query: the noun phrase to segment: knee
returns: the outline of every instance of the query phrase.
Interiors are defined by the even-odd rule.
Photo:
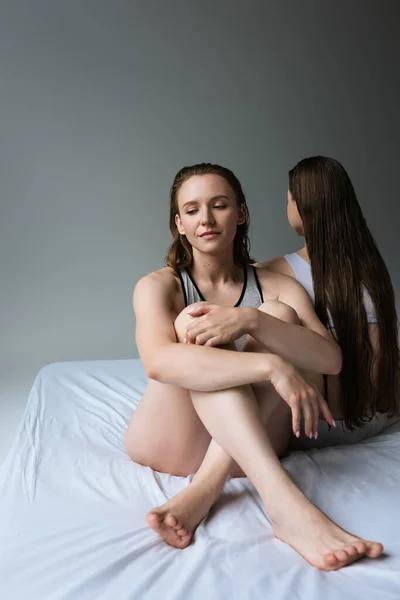
[[[174,326],[176,335],[178,342],[182,343],[186,333],[186,328],[189,323],[193,318],[187,313],[190,309],[202,304],[207,304],[207,302],[199,302],[185,307],[181,312],[176,318],[174,322]]]
[[[267,301],[260,306],[258,309],[287,323],[300,325],[300,320],[297,313],[293,308],[282,302],[278,301]]]

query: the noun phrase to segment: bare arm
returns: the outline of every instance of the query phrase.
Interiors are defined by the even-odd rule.
[[[338,345],[316,316],[311,302],[307,293],[301,285],[293,279],[283,275],[263,272],[260,277],[260,282],[265,284],[265,289],[276,289],[276,299],[292,307],[298,315],[301,325],[290,324],[255,308],[247,308],[227,307],[201,303],[190,308],[190,315],[196,317],[186,327],[186,336],[190,343],[209,346],[223,345],[236,339],[247,332],[272,353],[291,363],[296,367],[318,373],[331,374],[339,374],[341,367],[341,353]]]
[[[148,377],[161,382],[197,391],[214,391],[251,383],[269,381],[279,362],[279,357],[267,354],[243,353],[221,349],[177,343],[174,327],[173,302],[176,292],[173,278],[156,272],[139,281],[134,291],[134,307],[136,318],[136,340],[140,355]]]
[[[257,310],[250,309],[248,332],[273,353],[277,354],[297,367],[315,372],[336,375],[341,371],[341,353],[338,344],[318,319],[308,294],[300,284],[291,278],[278,275],[280,294],[279,292],[278,300],[292,307],[298,315],[301,325],[288,324],[267,314]]]
[[[320,373],[336,375],[341,371],[341,354],[337,344],[312,330],[300,325],[289,324],[263,312],[253,309],[249,309],[252,313],[249,317],[248,333],[273,353],[278,355],[291,363],[296,367]]]
[[[328,423],[333,424],[332,416],[326,403],[322,396],[300,376],[293,366],[274,354],[236,352],[217,348],[177,343],[174,326],[174,311],[173,302],[176,292],[173,278],[154,273],[139,281],[135,289],[134,298],[134,306],[136,317],[136,339],[140,355],[148,377],[157,381],[196,391],[213,391],[235,387],[246,384],[269,381],[291,409],[296,427],[302,411],[305,417],[309,417],[311,408],[317,418],[319,411],[325,416]]]

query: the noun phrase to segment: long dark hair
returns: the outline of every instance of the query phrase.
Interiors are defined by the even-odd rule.
[[[317,156],[301,160],[289,173],[289,189],[296,203],[303,225],[305,240],[310,259],[315,296],[315,310],[321,321],[327,326],[329,312],[342,353],[342,369],[340,374],[341,398],[343,415],[346,425],[351,428],[361,425],[377,412],[386,412],[390,415],[398,414],[400,357],[398,338],[398,321],[396,313],[394,291],[388,271],[373,237],[368,228],[349,177],[342,165],[334,159]],[[364,304],[364,291],[369,293],[376,313],[378,332],[378,346],[375,358],[369,336],[366,310]]]
[[[250,256],[250,242],[248,232],[249,231],[250,219],[245,195],[239,181],[232,171],[226,168],[216,164],[206,163],[201,163],[190,166],[183,167],[176,175],[170,191],[170,213],[169,224],[173,240],[166,257],[166,264],[176,270],[186,267],[190,267],[193,261],[193,254],[192,247],[185,235],[180,235],[177,229],[175,221],[175,216],[180,213],[177,199],[179,190],[185,181],[196,175],[216,174],[224,178],[228,183],[234,192],[238,208],[242,208],[244,216],[244,222],[237,226],[233,249],[234,257],[234,263],[239,266],[244,266],[255,261]]]

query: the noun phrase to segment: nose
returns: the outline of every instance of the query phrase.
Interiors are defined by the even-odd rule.
[[[211,210],[207,207],[208,208],[204,208],[203,212],[201,214],[201,223],[202,225],[213,224],[214,222],[214,218]]]

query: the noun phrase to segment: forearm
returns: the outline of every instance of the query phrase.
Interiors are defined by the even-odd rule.
[[[146,371],[149,377],[158,381],[196,391],[210,392],[253,383],[257,383],[270,380],[272,364],[276,357],[267,354],[247,353],[239,352],[217,348],[177,343],[169,343],[158,349],[147,368],[145,363]]]
[[[256,309],[249,309],[247,332],[272,353],[279,356],[301,369],[327,374],[336,374],[340,372],[341,364],[341,356],[339,347],[334,340],[330,341],[314,331],[302,326],[287,323]]]

